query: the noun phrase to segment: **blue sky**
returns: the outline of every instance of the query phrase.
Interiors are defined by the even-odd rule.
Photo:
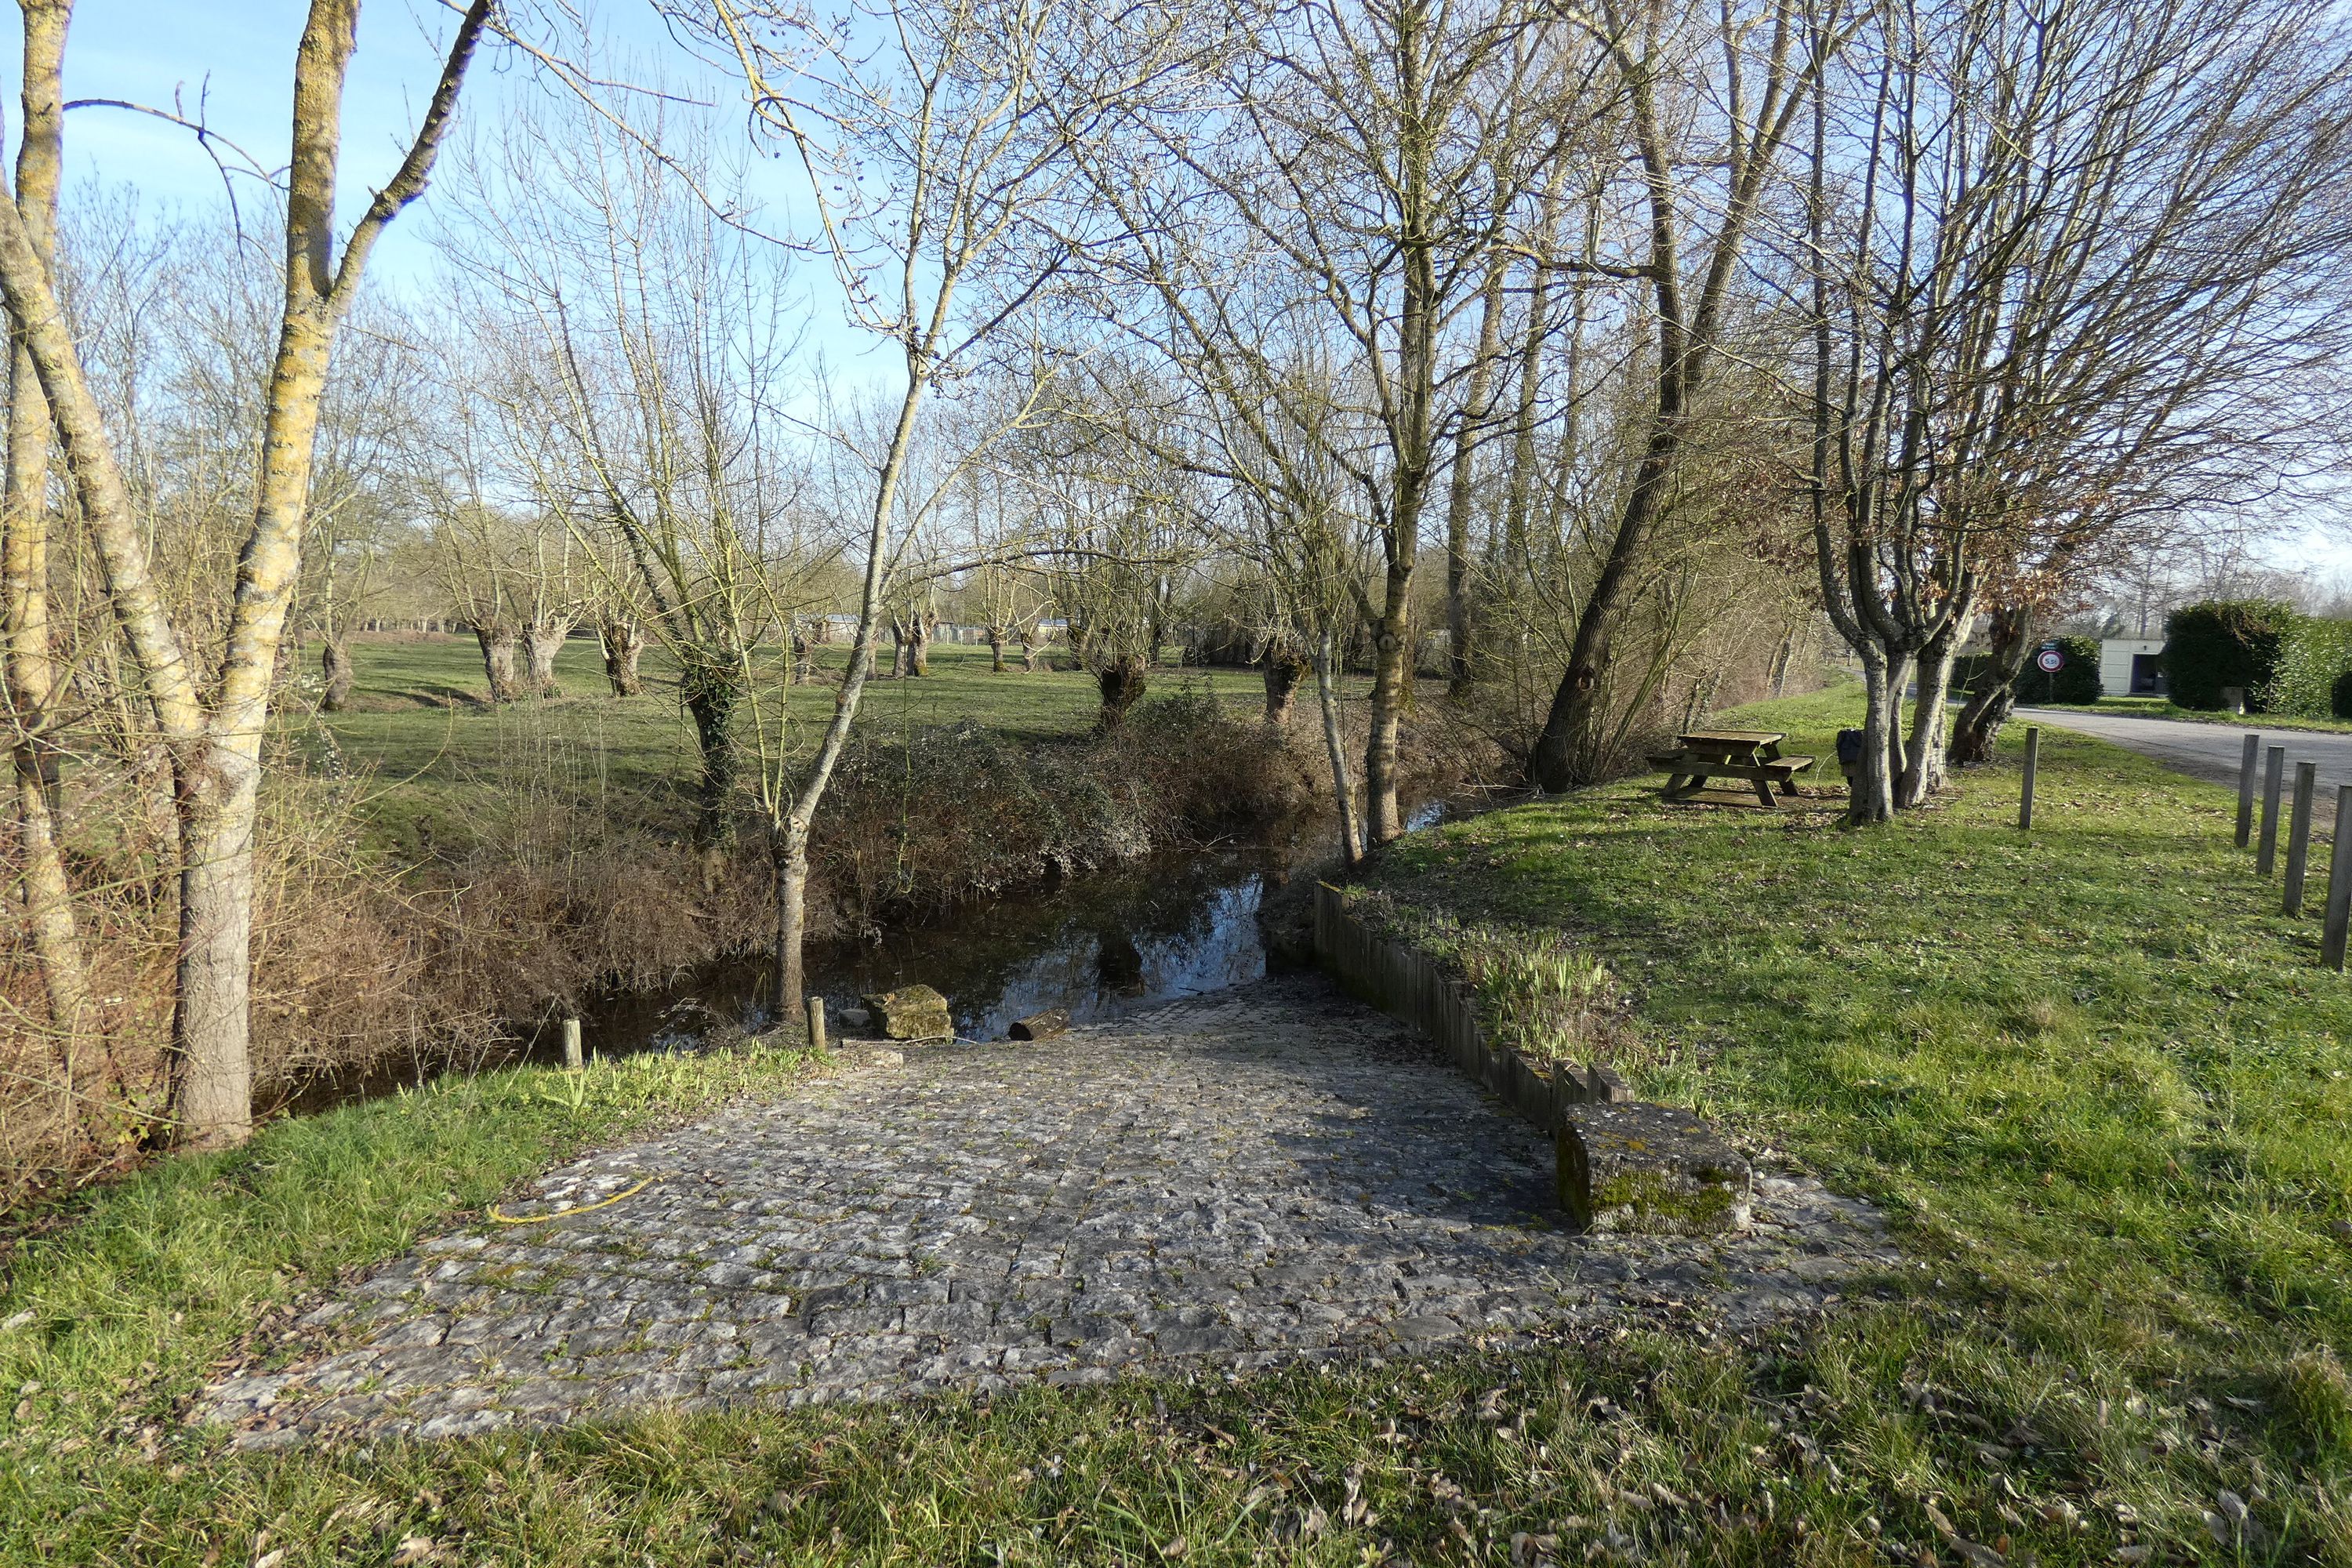
[[[78,0],[65,58],[67,99],[123,99],[195,117],[274,170],[286,163],[293,60],[307,6],[305,0]],[[457,15],[433,0],[370,0],[362,9],[360,41],[346,85],[341,204],[352,217],[397,165],[437,77]],[[194,133],[151,117],[111,108],[88,107],[68,115],[68,185],[93,177],[110,184],[134,184],[151,203],[211,205],[225,200],[221,175]],[[371,278],[395,289],[424,280],[435,267],[427,237],[432,192],[390,231],[371,264]],[[541,91],[520,62],[495,50],[478,60],[461,100],[461,121],[478,124],[513,107],[520,94]],[[627,52],[663,58],[666,69],[683,75],[691,64],[668,43],[647,5],[618,0],[595,13],[600,37]],[[13,120],[20,81],[14,27],[0,50],[0,72]],[[729,83],[712,81],[713,97],[730,91]],[[252,181],[238,178],[240,193],[251,194]]]

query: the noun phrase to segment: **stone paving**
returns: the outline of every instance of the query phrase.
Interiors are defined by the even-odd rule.
[[[566,1217],[451,1234],[380,1269],[303,1319],[292,1365],[225,1379],[198,1397],[196,1418],[234,1426],[238,1444],[269,1447],[322,1434],[457,1435],[639,1406],[807,1402],[1104,1381],[1126,1373],[1243,1372],[1304,1360],[1526,1341],[1646,1320],[1727,1332],[1825,1305],[1854,1272],[1895,1261],[1874,1212],[1759,1163],[1754,1228],[1711,1241],[1567,1235],[1550,1205],[1550,1146],[1403,1028],[1308,976],[1265,981],[1034,1044],[915,1047],[901,1066],[873,1066],[552,1172],[501,1213]],[[651,1177],[643,1190],[603,1208],[584,1208]]]

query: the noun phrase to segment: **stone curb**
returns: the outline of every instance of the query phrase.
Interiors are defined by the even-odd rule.
[[[1706,1235],[1746,1228],[1752,1210],[1752,1174],[1747,1162],[1693,1112],[1638,1102],[1616,1070],[1602,1063],[1538,1062],[1513,1047],[1493,1047],[1483,1037],[1471,989],[1445,973],[1434,957],[1409,943],[1381,936],[1348,912],[1344,890],[1318,881],[1315,894],[1314,948],[1318,966],[1358,999],[1427,1034],[1466,1072],[1557,1142],[1559,1205],[1580,1228],[1665,1235]]]

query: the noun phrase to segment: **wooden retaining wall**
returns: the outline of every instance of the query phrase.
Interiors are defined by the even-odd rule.
[[[1549,1133],[1557,1133],[1567,1105],[1629,1100],[1632,1094],[1612,1069],[1598,1065],[1587,1069],[1567,1061],[1547,1064],[1532,1060],[1515,1048],[1489,1047],[1478,1026],[1475,999],[1467,986],[1448,977],[1430,955],[1406,943],[1378,935],[1348,912],[1343,890],[1318,881],[1315,895],[1314,944],[1318,964],[1352,995],[1428,1035],[1463,1068],[1528,1120]]]

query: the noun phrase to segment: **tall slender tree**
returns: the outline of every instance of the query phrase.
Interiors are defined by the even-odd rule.
[[[173,769],[179,816],[180,939],[174,993],[170,1119],[180,1140],[200,1147],[242,1142],[252,1125],[249,1032],[255,825],[261,754],[281,638],[298,580],[319,417],[338,329],[382,232],[425,188],[491,12],[491,0],[474,0],[459,20],[422,123],[394,176],[375,195],[337,249],[334,200],[341,159],[342,92],[357,41],[358,0],[312,0],[297,49],[292,96],[291,157],[286,182],[283,300],[259,452],[255,513],[235,568],[233,608],[216,676],[205,681],[159,590],[150,543],[66,317],[42,209],[55,190],[14,188],[0,204],[0,287],[17,341],[45,397],[89,537],[104,567],[110,601]],[[45,72],[61,57],[68,5],[28,6],[27,22],[51,38]],[[62,147],[44,124],[45,145]],[[35,160],[54,169],[54,152]]]

